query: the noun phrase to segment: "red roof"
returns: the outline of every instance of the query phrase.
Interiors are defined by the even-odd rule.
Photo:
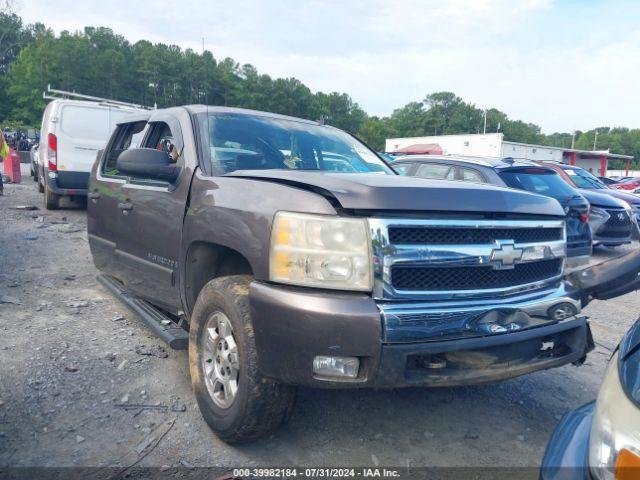
[[[405,147],[399,149],[388,153],[395,154],[419,154],[438,155],[442,155],[444,152],[439,144],[427,143],[429,144],[415,144]]]

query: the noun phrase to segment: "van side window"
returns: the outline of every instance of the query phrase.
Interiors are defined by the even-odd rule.
[[[142,138],[147,123],[143,121],[132,123],[119,125],[114,133],[113,142],[109,149],[105,154],[105,160],[102,169],[102,174],[108,176],[119,176],[116,164],[118,156],[124,151],[131,148],[137,148]]]

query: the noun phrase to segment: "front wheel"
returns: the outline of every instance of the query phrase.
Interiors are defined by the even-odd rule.
[[[291,412],[295,396],[295,388],[275,382],[260,375],[258,369],[258,361],[250,312],[248,296],[251,276],[229,276],[215,279],[206,284],[198,296],[190,323],[189,362],[194,393],[204,419],[220,438],[229,443],[243,443],[267,436],[286,421]]]

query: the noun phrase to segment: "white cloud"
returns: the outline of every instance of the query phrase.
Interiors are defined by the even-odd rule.
[[[229,56],[242,63],[250,63],[271,76],[295,76],[315,90],[347,92],[371,114],[383,114],[436,90],[450,90],[481,107],[498,107],[510,116],[542,125],[544,131],[586,129],[605,124],[640,127],[640,94],[636,86],[640,73],[640,30],[629,19],[633,17],[632,6],[606,3],[590,9],[583,3],[579,12],[550,0],[422,0],[369,1],[309,0],[238,0],[205,4],[198,0],[139,2],[116,0],[109,2],[58,0],[34,0],[21,12],[28,21],[41,20],[58,31],[79,29],[86,25],[107,25],[133,41],[143,38],[200,50],[202,37],[217,58]]]

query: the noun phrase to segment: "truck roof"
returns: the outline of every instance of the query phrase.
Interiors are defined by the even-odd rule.
[[[313,125],[318,125],[318,122],[291,116],[284,115],[268,112],[234,107],[216,106],[210,106],[198,104],[189,105],[170,107],[154,110],[142,111],[138,112],[132,111],[132,115],[128,116],[120,121],[118,124],[135,122],[136,121],[146,121],[156,112],[167,112],[185,110],[193,115],[204,113],[226,113],[265,117],[298,122]],[[328,125],[326,126],[330,128],[336,128]]]
[[[318,125],[318,122],[306,119],[290,116],[256,110],[233,107],[217,106],[210,106],[199,104],[194,105],[188,105],[184,106],[189,112],[194,114],[205,113],[226,113],[241,114],[253,116],[259,116],[279,119],[300,122],[309,124]]]

